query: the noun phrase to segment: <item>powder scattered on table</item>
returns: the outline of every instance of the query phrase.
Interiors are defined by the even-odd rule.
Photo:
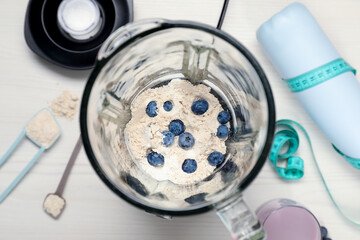
[[[43,146],[47,148],[48,147],[50,146],[55,139],[59,134],[60,130],[54,118],[48,110],[44,109],[39,113],[27,124],[26,129],[26,134]]]
[[[66,90],[64,91],[63,91],[61,95],[60,95],[52,101],[51,105],[49,106],[53,112],[55,116],[62,117],[64,117],[70,120],[73,119],[76,113],[78,108],[79,98],[75,95],[70,93],[70,92]]]

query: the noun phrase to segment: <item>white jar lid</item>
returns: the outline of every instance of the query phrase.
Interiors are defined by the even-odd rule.
[[[94,0],[63,0],[60,5],[58,9],[57,16],[58,22],[61,28],[73,38],[79,40],[85,40],[90,38],[96,34],[100,29],[102,20],[101,17],[99,7]]]

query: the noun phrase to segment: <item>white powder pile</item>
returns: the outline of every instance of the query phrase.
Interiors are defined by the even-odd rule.
[[[49,194],[46,198],[43,204],[43,207],[46,212],[53,217],[56,218],[60,215],[62,211],[65,206],[65,200],[57,195],[55,194]]]
[[[54,114],[59,117],[64,117],[68,119],[73,119],[77,111],[78,107],[79,98],[76,96],[70,93],[70,92],[66,90],[64,91],[63,91],[61,95],[54,99],[49,107],[50,107]]]
[[[190,184],[198,182],[211,175],[216,167],[210,165],[208,161],[208,156],[215,151],[225,154],[226,150],[225,142],[227,138],[218,138],[216,135],[219,124],[217,117],[219,113],[224,110],[215,96],[210,93],[211,89],[203,84],[193,85],[190,82],[178,79],[174,79],[167,85],[157,88],[147,90],[137,97],[131,106],[132,118],[125,128],[125,134],[130,152],[141,168],[151,176],[160,181],[165,180],[169,180],[177,184]],[[186,127],[186,131],[192,134],[195,139],[195,144],[191,149],[185,150],[179,147],[178,142],[179,137],[176,136],[174,142],[171,146],[167,147],[162,144],[163,137],[162,132],[168,129],[169,123],[176,119],[181,120]],[[194,115],[191,109],[193,102],[200,98],[205,99],[209,105],[209,109],[203,115]],[[165,159],[164,165],[160,167],[153,167],[148,163],[147,156],[149,150],[162,154]],[[197,163],[197,170],[192,174],[185,173],[182,169],[182,165],[185,159],[195,159]],[[156,101],[158,106],[158,116],[151,118],[146,113],[147,104],[151,101]],[[170,111],[165,111],[162,106],[167,101],[172,101],[174,108]]]
[[[39,113],[27,124],[26,129],[26,134],[34,140],[41,144],[41,146],[48,148],[59,134],[60,130],[56,122],[53,117],[48,110],[45,109]]]

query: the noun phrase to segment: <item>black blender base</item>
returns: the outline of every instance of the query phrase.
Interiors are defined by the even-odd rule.
[[[133,20],[133,7],[132,0],[114,0],[110,1],[100,0],[96,1],[99,6],[103,20],[103,25],[99,33],[87,40],[79,40],[73,39],[60,29],[57,23],[57,10],[62,0],[30,0],[28,4],[25,20],[24,32],[26,43],[33,52],[44,59],[56,65],[66,68],[80,70],[90,69],[94,66],[97,54],[103,42],[107,39],[109,35],[117,29]]]

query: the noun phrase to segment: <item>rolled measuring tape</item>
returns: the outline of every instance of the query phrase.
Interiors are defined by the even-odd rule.
[[[285,120],[277,120],[276,127],[282,129],[275,133],[274,140],[269,155],[269,159],[279,175],[283,178],[287,180],[297,180],[303,177],[304,173],[304,162],[302,158],[295,155],[299,147],[300,143],[299,135],[295,129],[292,125],[294,125],[298,127],[304,132],[311,147],[311,151],[313,152],[310,139],[305,129],[298,123],[292,120],[283,119]],[[334,149],[354,167],[360,169],[360,160],[348,157],[342,153],[333,145]],[[286,168],[281,167],[277,165],[281,161],[286,161]]]
[[[299,145],[299,137],[295,129],[289,124],[285,122],[277,121],[277,127],[283,127],[288,128],[277,132],[276,132],[273,144],[269,155],[269,159],[281,177],[288,180],[296,180],[302,178],[304,174],[304,164],[303,160],[299,157],[294,155],[298,149]],[[287,166],[284,168],[278,166],[278,161],[282,160],[287,161]],[[286,148],[285,145],[287,145],[287,152],[280,154],[281,150]]]
[[[276,132],[272,147],[270,152],[269,159],[281,177],[288,180],[293,180],[300,179],[304,174],[304,163],[302,159],[298,156],[294,155],[298,149],[300,141],[298,133],[295,128],[295,127],[299,129],[304,135],[309,144],[311,154],[318,172],[321,178],[325,188],[331,200],[340,213],[348,220],[354,224],[360,226],[360,220],[356,219],[351,215],[344,211],[335,199],[327,184],[320,168],[314,152],[310,137],[304,127],[295,121],[287,119],[277,120],[276,126],[281,129]],[[286,168],[281,168],[276,165],[280,159],[287,159],[288,163]],[[287,151],[281,154],[278,154],[283,151],[287,146]]]

